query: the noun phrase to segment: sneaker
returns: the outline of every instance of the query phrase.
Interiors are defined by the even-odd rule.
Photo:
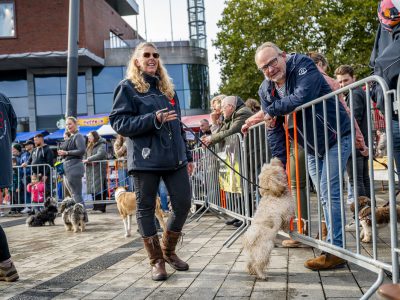
[[[345,226],[345,231],[348,232],[355,232],[356,230],[356,225],[355,220],[351,220],[353,221],[349,221],[351,222]]]
[[[13,282],[19,279],[19,275],[18,275],[17,271],[13,262],[12,261],[9,267],[4,267],[0,266],[0,281]]]
[[[23,214],[30,214],[28,213],[32,210],[28,207],[24,208],[21,212]]]

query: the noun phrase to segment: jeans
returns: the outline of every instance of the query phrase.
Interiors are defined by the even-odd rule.
[[[167,230],[175,232],[181,232],[182,229],[187,217],[191,204],[191,191],[188,172],[186,167],[183,167],[177,170],[161,171],[134,171],[132,175],[134,179],[134,185],[137,198],[137,209],[136,216],[140,234],[144,237],[154,236],[157,232],[154,220],[155,206],[156,197],[161,178],[163,179],[169,193],[172,207],[172,211],[167,223]]]
[[[319,168],[318,172],[320,181],[319,183],[320,187],[320,198],[328,231],[327,241],[330,242],[332,241],[334,245],[342,247],[343,246],[342,237],[341,203],[340,200],[340,189],[339,172],[344,175],[347,162],[351,152],[351,139],[350,134],[341,138],[341,157],[342,169],[339,171],[338,143],[332,146],[325,154],[323,158],[318,159]],[[315,186],[317,186],[316,160],[314,154],[308,154],[308,165],[311,178]],[[328,194],[328,183],[330,187],[331,197],[331,202],[332,220],[330,220]],[[329,169],[330,173],[329,184],[327,180],[327,162],[328,164],[327,154],[329,158]],[[333,238],[330,235],[330,229],[332,226]]]
[[[163,180],[161,180],[160,183],[158,191],[159,197],[160,195],[161,203],[161,207],[163,211],[169,211],[168,204],[168,193],[167,189]]]
[[[400,167],[400,133],[399,124],[398,120],[392,120],[393,146],[393,156],[395,161],[396,171],[398,173],[399,173]],[[398,188],[400,191],[400,179],[398,182]],[[398,178],[398,176],[395,176],[395,179]]]

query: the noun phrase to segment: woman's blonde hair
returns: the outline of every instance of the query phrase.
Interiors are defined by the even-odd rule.
[[[144,93],[148,92],[150,85],[145,81],[143,77],[142,72],[135,62],[143,55],[143,51],[145,47],[150,47],[157,51],[158,51],[157,47],[152,43],[147,42],[143,42],[138,45],[132,55],[127,66],[126,77],[128,79],[133,83],[137,91]],[[174,86],[171,79],[168,75],[167,71],[164,66],[161,58],[158,58],[158,65],[157,69],[156,74],[159,78],[158,87],[159,90],[171,100],[175,94],[174,90]]]

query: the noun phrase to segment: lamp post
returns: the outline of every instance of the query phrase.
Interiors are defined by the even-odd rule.
[[[79,20],[80,0],[70,0],[69,11],[69,20],[68,43],[67,73],[66,110],[66,117],[71,116],[77,117],[77,88],[78,66],[78,55],[79,33]]]

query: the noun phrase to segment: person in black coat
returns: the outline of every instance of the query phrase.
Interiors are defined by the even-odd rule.
[[[188,264],[177,257],[175,249],[191,205],[191,195],[189,179],[189,173],[193,171],[192,157],[188,147],[185,134],[180,121],[181,117],[180,104],[171,81],[157,51],[156,45],[149,43],[141,43],[136,48],[130,60],[127,72],[127,79],[120,82],[115,91],[113,107],[109,118],[111,125],[116,132],[132,141],[132,147],[128,147],[128,162],[132,162],[132,170],[137,201],[137,221],[152,268],[152,280],[164,280],[168,277],[165,268],[165,260],[175,269],[183,271],[188,270]],[[168,189],[173,210],[167,224],[167,231],[163,233],[162,244],[160,245],[154,220],[155,204],[159,182],[162,177]]]
[[[0,194],[4,188],[9,188],[13,185],[12,166],[11,146],[16,137],[17,118],[10,101],[6,96],[0,93],[0,171]],[[0,280],[10,282],[16,281],[19,277],[14,264],[11,259],[11,257],[6,236],[1,226],[0,227]]]

